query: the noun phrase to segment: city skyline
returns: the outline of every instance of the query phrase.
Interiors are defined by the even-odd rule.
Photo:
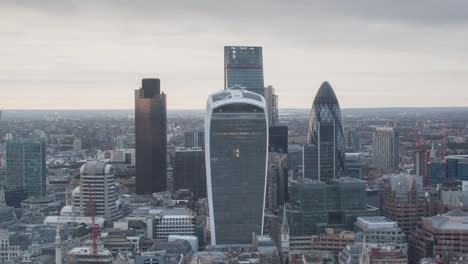
[[[223,89],[223,47],[229,45],[250,45],[263,47],[265,85],[275,86],[281,108],[309,108],[318,85],[324,81],[332,82],[343,108],[456,106],[466,105],[468,94],[463,88],[468,84],[466,60],[468,21],[465,13],[468,3],[453,0],[448,2],[426,1],[379,3],[361,0],[356,3],[345,3],[316,1],[312,4],[303,1],[282,5],[278,2],[259,1],[242,8],[246,3],[241,1],[236,7],[226,6],[215,1],[204,1],[200,3],[168,3],[163,6],[144,0],[137,5],[107,1],[85,5],[56,1],[41,1],[41,4],[4,1],[0,5],[0,14],[5,22],[0,25],[1,54],[3,61],[0,82],[0,109],[132,109],[133,99],[132,92],[137,81],[148,76],[157,76],[163,80],[168,94],[168,109],[203,109],[206,97],[214,91]]]
[[[0,73],[0,263],[150,264],[285,264],[308,263],[347,264],[441,264],[468,263],[468,88],[468,0],[415,0],[411,1],[339,0],[255,1],[181,0],[177,1],[55,0],[27,1],[0,0]]]

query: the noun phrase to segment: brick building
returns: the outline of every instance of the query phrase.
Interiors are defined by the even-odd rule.
[[[317,238],[313,240],[312,249],[315,250],[330,251],[336,258],[340,252],[349,244],[354,244],[354,232],[350,231],[346,231],[336,232],[332,228],[327,228],[324,233],[320,234]]]
[[[468,213],[457,209],[442,215],[422,218],[421,222],[418,226],[415,232],[413,232],[409,238],[409,249],[410,263],[418,263],[419,260],[423,258],[433,258],[438,263],[448,263],[452,259],[468,259]]]
[[[388,177],[387,185],[386,189],[387,189],[384,206],[384,216],[398,223],[398,225],[407,236],[415,229],[420,218],[426,215],[426,207],[425,196],[422,177],[408,174],[391,174],[383,177]]]

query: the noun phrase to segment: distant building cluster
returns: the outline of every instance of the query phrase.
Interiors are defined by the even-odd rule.
[[[19,111],[3,111],[0,121],[0,263],[155,264],[292,264],[322,263],[337,264],[430,263],[445,264],[468,263],[468,156],[468,131],[466,111],[442,112],[408,109],[341,109],[336,92],[327,80],[320,84],[308,109],[279,109],[279,94],[287,93],[288,87],[265,85],[262,46],[225,46],[224,51],[224,86],[208,95],[204,111],[168,110],[169,85],[163,92],[160,78],[144,78],[134,93],[135,110],[93,111],[36,111],[29,115]]]

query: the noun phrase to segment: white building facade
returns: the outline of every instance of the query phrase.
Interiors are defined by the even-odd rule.
[[[80,174],[81,172],[81,178],[79,192],[80,193],[79,200],[79,207],[80,215],[85,216],[91,216],[90,199],[92,195],[95,216],[100,216],[105,217],[106,221],[111,222],[121,217],[121,212],[115,187],[115,183],[112,165],[105,162],[97,161],[89,161],[81,167]],[[91,189],[91,195],[89,192]]]

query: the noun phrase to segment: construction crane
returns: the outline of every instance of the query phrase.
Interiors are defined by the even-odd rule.
[[[92,236],[93,250],[93,254],[96,255],[97,253],[97,244],[98,230],[97,226],[95,222],[95,212],[94,205],[91,188],[91,186],[88,182],[88,184],[89,204],[91,220],[92,220]]]
[[[447,129],[444,128],[444,132],[442,144],[441,159],[441,163],[442,167],[441,172],[441,180],[442,182],[445,181],[446,175],[446,158],[445,160],[446,153]]]

